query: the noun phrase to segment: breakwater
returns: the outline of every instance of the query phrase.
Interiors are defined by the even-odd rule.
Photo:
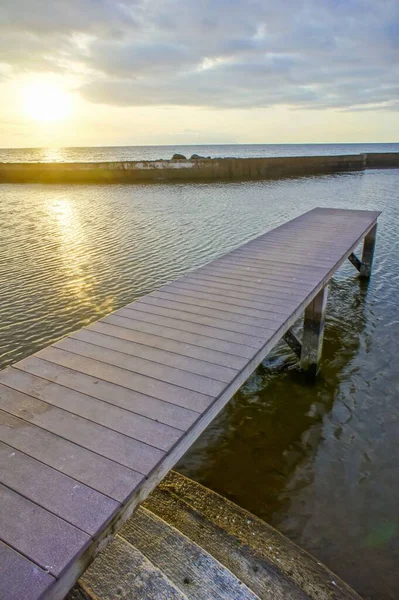
[[[256,158],[201,158],[146,161],[55,163],[0,163],[0,183],[142,183],[193,182],[271,179],[355,171],[377,168],[399,168],[399,153],[375,153],[354,155]]]

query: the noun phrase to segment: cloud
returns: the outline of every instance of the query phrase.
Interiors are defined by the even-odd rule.
[[[75,64],[84,67],[86,78],[81,87],[81,94],[91,102],[127,106],[183,105],[222,108],[245,108],[284,105],[300,108],[366,109],[371,106],[396,110],[399,87],[399,2],[391,0],[291,0],[146,0],[118,2],[105,0],[15,0],[0,9],[0,61],[17,70],[48,70],[61,72]]]

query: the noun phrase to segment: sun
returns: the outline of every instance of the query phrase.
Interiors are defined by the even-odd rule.
[[[65,120],[69,115],[71,111],[71,100],[69,94],[61,86],[53,82],[39,81],[29,82],[24,88],[23,97],[24,109],[27,115],[33,120],[43,122],[56,122]]]

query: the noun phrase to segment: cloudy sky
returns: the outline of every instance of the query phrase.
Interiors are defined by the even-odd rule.
[[[159,144],[208,143],[262,143],[399,141],[399,0],[125,0],[0,0],[0,146]]]

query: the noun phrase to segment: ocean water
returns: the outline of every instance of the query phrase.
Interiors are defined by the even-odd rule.
[[[381,152],[399,152],[399,143],[392,143],[388,144],[292,144],[206,145],[142,146],[58,148],[40,148],[14,149],[0,148],[0,162],[88,162],[144,160],[171,159],[174,153],[180,153],[188,158],[194,153],[208,157],[241,157],[245,158],[256,157],[333,155]]]
[[[306,383],[299,372],[296,357],[281,342],[179,463],[178,469],[260,516],[325,563],[366,598],[384,600],[399,598],[399,314],[399,170],[391,169],[274,181],[143,186],[137,185],[0,185],[0,367],[5,367],[119,307],[256,236],[318,205],[381,210],[374,271],[369,283],[361,282],[349,262],[334,276],[329,296],[321,377],[313,384]]]

